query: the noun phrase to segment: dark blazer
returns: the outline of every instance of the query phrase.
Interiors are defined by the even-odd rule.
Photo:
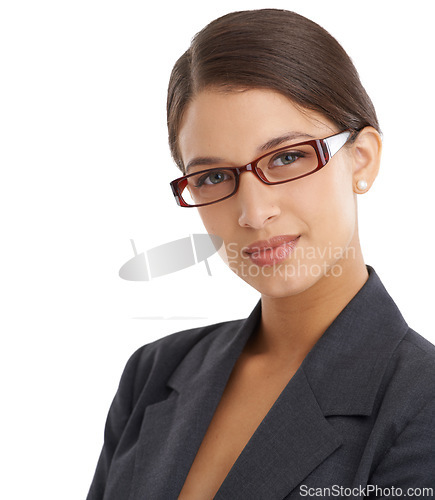
[[[316,497],[358,498],[368,484],[379,489],[367,498],[387,498],[384,488],[402,488],[404,496],[409,488],[433,488],[418,498],[435,498],[435,347],[409,328],[373,269],[369,267],[370,278],[314,346],[278,398],[234,464],[214,498],[225,500],[275,500]],[[169,500],[177,498],[221,396],[233,366],[260,318],[261,308],[260,302],[248,318],[176,333],[141,347],[128,361],[107,419],[104,445],[87,500]],[[318,488],[331,487],[330,496]]]

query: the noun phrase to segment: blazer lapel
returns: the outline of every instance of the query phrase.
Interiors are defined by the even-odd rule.
[[[373,269],[367,265],[370,274],[369,279],[358,293],[349,303],[322,336],[307,356],[301,366],[305,372],[310,385],[325,416],[340,415],[370,415],[389,360],[408,330],[408,326],[397,307]]]
[[[166,400],[151,405],[146,408],[140,435],[130,500],[142,500],[146,498],[167,500],[177,498],[220,399],[233,367],[246,342],[258,323],[261,312],[261,307],[259,302],[247,320],[224,324],[207,335],[193,347],[180,364],[167,383],[173,390]]]
[[[293,489],[314,469],[332,453],[342,442],[340,437],[325,419],[305,376],[300,368],[292,378],[253,435],[240,455],[215,496],[216,500],[227,500],[237,498],[252,498],[269,500],[282,499]]]

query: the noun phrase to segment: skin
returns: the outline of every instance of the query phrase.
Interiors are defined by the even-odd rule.
[[[265,185],[250,172],[241,174],[239,190],[232,198],[198,209],[206,230],[223,238],[232,270],[261,293],[262,316],[258,331],[251,337],[238,363],[250,365],[251,376],[294,372],[312,347],[345,306],[364,284],[368,276],[362,254],[358,233],[357,208],[357,181],[364,178],[370,188],[378,173],[381,150],[381,139],[376,129],[365,127],[355,141],[341,149],[322,170],[305,178],[275,186]],[[342,130],[319,113],[297,107],[286,97],[274,91],[257,89],[227,92],[209,89],[196,95],[186,109],[180,128],[178,145],[185,166],[196,157],[216,157],[221,159],[202,168],[245,165],[268,151],[259,151],[259,146],[291,132],[300,132],[322,139]],[[259,267],[243,252],[243,248],[257,241],[288,234],[300,236],[296,249],[286,260],[275,267]],[[303,137],[283,144],[290,144],[308,139]]]

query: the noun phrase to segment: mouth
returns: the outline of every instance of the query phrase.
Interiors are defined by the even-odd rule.
[[[296,246],[301,235],[280,235],[267,240],[258,241],[244,248],[242,253],[250,258],[252,262],[260,266],[274,265],[288,258]]]

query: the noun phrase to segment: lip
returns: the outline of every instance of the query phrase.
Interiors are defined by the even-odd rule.
[[[248,256],[256,264],[260,266],[274,265],[288,258],[293,251],[301,235],[280,235],[267,240],[263,240],[257,241],[248,246],[243,249],[243,253]]]

